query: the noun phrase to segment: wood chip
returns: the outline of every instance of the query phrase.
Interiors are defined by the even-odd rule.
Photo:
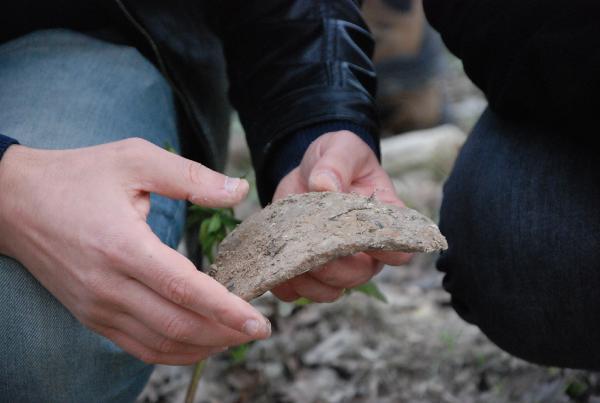
[[[447,242],[431,220],[414,210],[380,203],[375,199],[359,195],[330,192],[315,192],[289,196],[279,200],[248,218],[226,237],[220,245],[216,259],[208,273],[242,299],[250,300],[292,278],[309,271],[337,258],[365,251],[431,252],[447,249]]]

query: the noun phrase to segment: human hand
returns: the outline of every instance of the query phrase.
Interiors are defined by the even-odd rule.
[[[162,243],[145,222],[150,208],[150,192],[210,207],[226,207],[235,205],[245,197],[249,187],[246,181],[227,177],[140,139],[129,139],[94,147],[60,151],[38,150],[20,146],[10,146],[0,164],[0,252],[18,260],[84,325],[108,338],[128,352],[145,362],[178,365],[194,363],[229,346],[270,336],[269,322],[249,304],[231,293],[223,286],[198,270],[188,259]]]
[[[277,200],[291,194],[305,193],[311,191],[326,191],[353,192],[369,196],[374,194],[377,199],[385,203],[405,206],[397,197],[392,182],[379,163],[371,148],[356,135],[348,131],[340,131],[326,134],[314,141],[307,150],[300,165],[283,178],[276,189],[273,199]],[[371,251],[337,259],[321,267],[287,281],[272,290],[275,295],[285,301],[292,301],[300,297],[305,297],[317,302],[328,302],[339,298],[346,288],[352,288],[368,281],[381,270],[383,264],[400,265],[407,263],[412,255],[404,253]]]

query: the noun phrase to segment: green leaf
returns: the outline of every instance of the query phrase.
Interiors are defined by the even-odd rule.
[[[234,228],[242,222],[238,219],[232,216],[226,215],[221,215],[221,219],[225,225],[228,229],[232,229]]]
[[[215,211],[217,209],[196,205],[192,205],[188,208],[189,212],[196,213],[200,213],[208,215],[212,215]]]
[[[573,379],[565,386],[565,393],[572,399],[576,400],[580,400],[589,392],[590,386],[585,381],[577,379]]]
[[[302,307],[313,303],[313,301],[307,298],[303,297],[300,298],[294,301],[293,302],[294,305]]]
[[[198,238],[198,242],[202,244],[203,244],[208,240],[209,230],[208,232],[209,224],[209,220],[205,220],[201,222]]]
[[[364,284],[353,288],[346,291],[349,293],[354,291],[359,292],[376,299],[385,303],[389,302],[386,297],[380,290],[376,284],[372,282],[368,282]]]
[[[234,364],[238,364],[242,363],[246,361],[247,354],[250,348],[251,344],[252,343],[246,343],[229,349],[229,353],[231,361]]]
[[[212,216],[208,221],[208,232],[209,234],[213,234],[220,230],[221,228],[221,216],[217,213],[216,213],[212,215]]]

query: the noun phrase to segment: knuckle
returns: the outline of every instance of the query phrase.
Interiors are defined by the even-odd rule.
[[[220,321],[224,319],[225,318],[230,318],[235,315],[234,314],[234,309],[228,305],[224,304],[223,304],[216,306],[213,310],[213,319]]]
[[[95,274],[93,275],[88,275],[85,280],[85,288],[87,292],[89,304],[88,308],[86,311],[86,316],[95,318],[100,316],[99,307],[105,305],[114,299],[114,293],[112,285],[108,283],[105,277],[101,275]]]
[[[157,245],[155,240],[146,233],[141,233],[141,235],[137,235],[137,240],[135,243],[131,242],[124,242],[122,245],[122,250],[126,252],[126,256],[136,256],[143,257],[147,259],[152,259],[156,255]]]
[[[170,338],[163,337],[158,341],[157,346],[157,350],[162,353],[173,353],[177,351],[178,345],[177,343],[169,339]]]
[[[190,289],[185,279],[178,277],[172,277],[166,281],[166,295],[168,299],[179,305],[186,306],[190,305],[192,299]]]
[[[123,140],[124,145],[128,148],[129,148],[133,150],[137,150],[147,148],[151,143],[148,141],[142,138],[138,137],[133,137]]]
[[[185,171],[186,179],[192,184],[199,184],[202,182],[203,174],[203,170],[200,164],[196,162],[189,160],[185,160]]]
[[[165,328],[165,333],[167,337],[173,340],[180,341],[185,341],[189,340],[190,333],[189,328],[187,321],[178,316],[174,316],[167,321]]]
[[[144,155],[147,155],[148,152],[154,145],[150,142],[142,138],[136,137],[132,137],[115,143],[115,150],[114,154],[117,162],[120,162],[120,166],[127,167],[135,169]]]
[[[105,234],[96,236],[96,243],[93,248],[101,255],[107,264],[111,267],[119,266],[123,264],[132,251],[132,241],[126,236],[116,231],[107,231]]]

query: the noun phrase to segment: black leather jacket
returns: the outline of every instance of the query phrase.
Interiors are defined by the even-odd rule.
[[[70,0],[54,1],[29,0],[20,5],[0,5],[0,41],[31,30],[60,24],[64,14],[72,13],[72,22],[62,22],[83,30],[96,27],[92,22],[85,27],[85,18],[92,20],[102,7],[104,14],[156,63],[170,81],[177,94],[192,136],[188,136],[188,146],[201,154],[199,158],[213,168],[221,168],[226,150],[229,117],[228,98],[237,110],[245,129],[259,183],[275,145],[302,129],[319,123],[345,121],[361,127],[375,137],[378,130],[373,100],[376,83],[371,57],[374,42],[360,14],[359,1],[346,0],[112,0],[83,2]],[[47,13],[61,13],[50,22],[36,15],[27,15],[27,7],[33,5],[47,9]],[[261,193],[270,193],[272,189],[263,189]],[[225,94],[229,83],[229,97]]]

